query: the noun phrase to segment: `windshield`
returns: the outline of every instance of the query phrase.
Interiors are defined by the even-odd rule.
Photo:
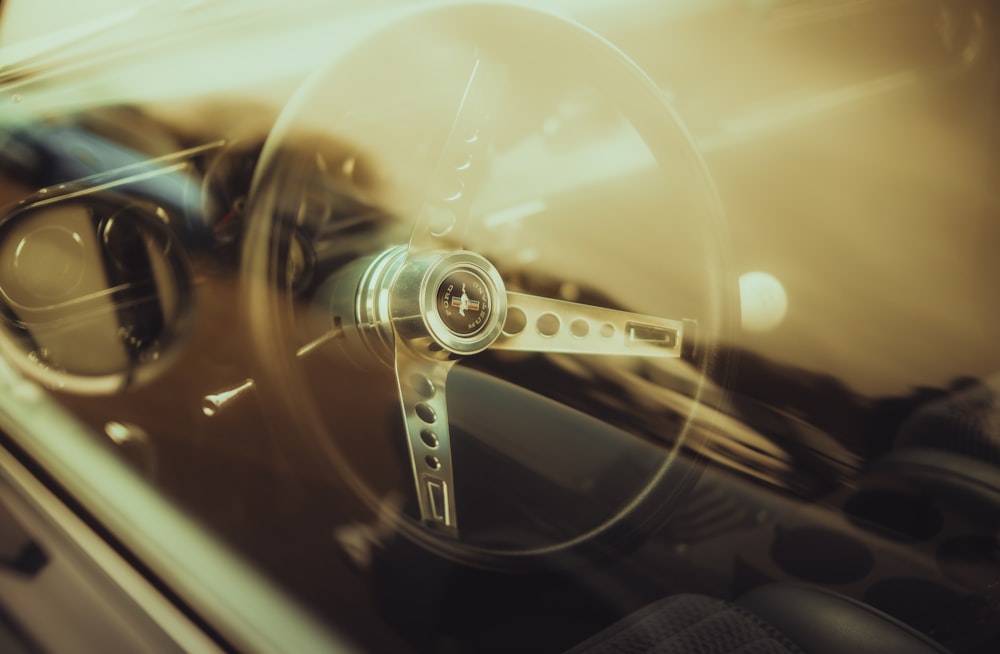
[[[561,651],[653,598],[692,592],[730,599],[767,581],[817,583],[874,606],[958,651],[988,651],[997,579],[991,491],[1000,457],[995,401],[1000,365],[996,201],[997,58],[993,11],[986,3],[907,0],[838,3],[762,1],[499,4],[378,2],[361,5],[300,1],[292,7],[265,2],[119,3],[68,7],[55,21],[38,4],[4,2],[0,32],[0,408],[7,447],[38,467],[127,551],[237,649],[355,646],[364,651],[512,651],[540,613],[551,618],[529,651]],[[960,617],[970,604],[986,612],[980,622]]]

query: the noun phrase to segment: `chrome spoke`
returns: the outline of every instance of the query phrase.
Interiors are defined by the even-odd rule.
[[[427,201],[422,210],[410,240],[411,254],[458,244],[463,241],[470,207],[475,191],[486,175],[495,125],[495,112],[505,84],[506,72],[504,67],[477,54],[433,176],[429,184]]]
[[[540,352],[657,357],[680,357],[691,358],[695,352],[697,324],[691,320],[674,320],[507,291],[507,316],[503,332],[492,347],[498,349]]]
[[[422,523],[452,538],[458,538],[453,467],[445,389],[448,372],[453,365],[454,361],[435,361],[419,357],[411,352],[406,345],[397,341],[395,370],[406,431],[410,456]]]

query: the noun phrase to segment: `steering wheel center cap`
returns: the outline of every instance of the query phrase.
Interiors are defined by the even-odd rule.
[[[489,288],[489,282],[475,269],[462,267],[448,273],[438,287],[436,309],[445,327],[454,335],[460,337],[470,337],[480,332],[488,324],[492,311],[492,299]]]
[[[479,254],[465,250],[433,251],[410,258],[402,266],[392,283],[389,312],[395,334],[418,353],[433,358],[475,354],[488,348],[501,334],[506,316],[506,293],[502,279],[491,263]]]

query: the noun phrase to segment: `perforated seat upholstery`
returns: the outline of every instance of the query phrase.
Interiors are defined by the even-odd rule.
[[[675,654],[803,654],[802,650],[762,619],[735,604],[701,595],[677,595],[657,602],[627,617],[571,650],[571,654]]]
[[[910,627],[871,607],[831,591],[798,584],[771,584],[750,592],[735,603],[699,595],[677,595],[657,602],[627,617],[570,650],[570,654],[930,654],[947,654],[947,650]]]

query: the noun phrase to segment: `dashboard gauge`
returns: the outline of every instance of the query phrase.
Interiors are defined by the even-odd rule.
[[[82,394],[110,393],[151,378],[186,331],[192,308],[191,275],[185,257],[168,226],[164,210],[115,195],[90,194],[79,198],[71,193],[61,197],[42,200],[21,206],[0,220],[0,351],[26,375],[49,387]]]
[[[251,184],[260,148],[259,142],[228,144],[210,159],[204,174],[201,193],[202,203],[202,214],[211,218],[211,240],[215,246],[224,246],[237,242],[242,230],[247,191]]]

